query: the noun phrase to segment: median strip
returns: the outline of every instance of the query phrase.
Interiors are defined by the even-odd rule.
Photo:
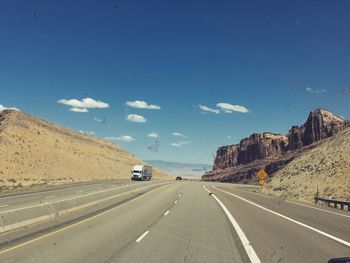
[[[59,229],[40,236],[11,247],[1,250],[0,251],[0,255],[7,253],[25,246],[35,242],[46,238],[56,234],[67,230],[93,220],[109,213],[121,208],[122,207],[150,194],[165,187],[169,185],[170,184],[163,183],[161,184],[157,184],[160,185],[165,184],[165,185],[158,187],[147,192],[143,194],[117,206],[108,210],[92,216],[77,222]]]

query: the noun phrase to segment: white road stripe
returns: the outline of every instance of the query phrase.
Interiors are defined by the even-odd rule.
[[[235,229],[242,243],[249,258],[252,263],[259,263],[261,262],[259,258],[253,248],[248,239],[241,228],[240,227],[237,222],[229,211],[219,199],[213,194],[211,196],[217,201],[229,219],[231,223]],[[203,188],[209,193],[212,193],[206,188],[203,184]]]
[[[253,202],[248,200],[244,198],[234,194],[217,188],[218,187],[213,186],[216,190],[220,191],[235,197],[239,199],[257,207],[261,209],[271,213],[282,218],[311,230],[320,234],[324,236],[340,243],[348,247],[350,247],[350,242],[344,240],[327,233],[315,228],[308,225],[300,222],[284,215],[274,211],[266,208]]]
[[[165,216],[167,216],[168,215],[170,211],[169,210],[165,212],[164,215]]]
[[[138,242],[142,241],[143,238],[147,235],[148,235],[149,231],[146,231],[144,234],[139,237],[136,241],[136,243],[140,243]]]
[[[44,198],[48,199],[51,199],[57,197],[55,196],[51,196],[47,197]]]
[[[1,205],[0,208],[8,207],[10,205]]]
[[[290,203],[297,205],[310,208],[321,211],[328,213],[329,213],[345,217],[350,218],[350,216],[342,214],[336,212],[330,211],[323,209],[315,207],[312,206],[299,203],[288,200],[284,201]]]

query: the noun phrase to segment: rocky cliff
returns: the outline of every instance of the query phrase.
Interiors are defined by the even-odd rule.
[[[225,146],[218,148],[212,171],[206,174],[201,178],[204,180],[243,182],[256,181],[255,173],[261,168],[265,168],[269,174],[276,172],[287,164],[293,159],[304,151],[316,146],[325,139],[334,135],[350,125],[349,121],[326,110],[322,109],[316,109],[310,113],[305,123],[300,126],[293,126],[286,135],[267,132],[253,134],[247,138],[242,139],[239,144]]]

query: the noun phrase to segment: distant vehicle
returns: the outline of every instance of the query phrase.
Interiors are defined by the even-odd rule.
[[[131,180],[136,181],[150,181],[152,177],[152,166],[144,165],[135,165],[132,172]]]
[[[182,177],[181,176],[177,176],[176,179],[177,180],[182,180]]]

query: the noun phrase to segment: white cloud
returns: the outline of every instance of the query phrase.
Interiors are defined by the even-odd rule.
[[[128,142],[132,142],[136,140],[131,136],[127,135],[125,135],[123,136],[115,138],[119,141]]]
[[[141,123],[145,123],[146,121],[146,120],[143,116],[135,114],[129,114],[126,119],[127,120],[133,122]]]
[[[183,134],[178,132],[174,132],[173,135],[174,136],[180,137],[184,137],[186,138],[189,137]]]
[[[91,131],[87,131],[79,130],[80,133],[89,135],[93,135],[94,137],[95,133],[96,132]]]
[[[324,89],[320,90],[313,89],[309,87],[308,86],[305,90],[310,93],[318,94],[322,93],[326,93],[328,91]]]
[[[93,118],[96,122],[103,123],[107,120],[104,118],[99,118],[95,117]]]
[[[187,145],[192,143],[192,141],[180,141],[182,142],[177,142],[171,143],[171,146],[176,147],[181,147],[185,145]]]
[[[150,104],[146,103],[148,102],[142,101],[134,100],[136,101],[127,101],[126,104],[127,106],[135,108],[144,109],[156,110],[160,110],[162,108],[158,105]]]
[[[218,114],[221,112],[217,109],[213,109],[204,105],[199,105],[199,108],[204,112],[209,112],[217,114]]]
[[[109,108],[109,104],[98,100],[95,100],[91,98],[83,98],[82,100],[72,99],[66,100],[68,99],[61,99],[57,101],[58,103],[66,105],[73,107],[72,108],[71,110],[75,108],[81,108],[85,109],[92,108]]]
[[[12,110],[21,111],[19,109],[12,107],[6,107],[1,104],[0,105],[0,112],[4,111],[5,110]]]
[[[231,113],[236,112],[246,113],[250,111],[245,107],[240,105],[235,105],[227,103],[223,103],[221,102],[216,105],[219,109],[227,113]]]
[[[152,132],[148,134],[148,137],[153,138],[158,138],[161,136],[159,134],[155,132]]]
[[[85,113],[89,111],[85,108],[83,108],[73,107],[69,109],[70,111],[74,112]]]

